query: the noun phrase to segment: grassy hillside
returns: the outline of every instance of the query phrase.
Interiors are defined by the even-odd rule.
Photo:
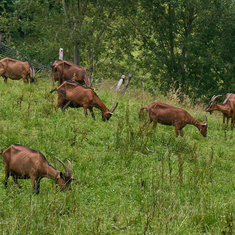
[[[98,83],[93,85],[98,88],[97,94],[110,109],[113,99],[120,104],[114,114],[108,122],[103,122],[99,110],[95,109],[96,120],[94,121],[90,114],[85,119],[83,109],[67,109],[63,114],[60,109],[55,113],[55,108],[57,97],[57,93],[49,94],[53,86],[51,80],[39,78],[36,84],[26,86],[22,81],[13,81],[9,79],[6,85],[1,77],[0,82],[0,145],[2,150],[14,143],[21,144],[42,152],[51,164],[59,170],[64,171],[61,164],[55,160],[56,157],[65,162],[68,158],[73,165],[72,176],[77,180],[72,182],[72,191],[62,193],[57,190],[52,180],[44,178],[41,182],[41,191],[38,196],[31,192],[30,180],[20,180],[23,189],[18,189],[10,177],[8,189],[4,188],[4,165],[1,157],[0,164],[0,234],[185,234],[232,234],[234,230],[235,164],[234,160],[235,144],[234,132],[230,131],[230,125],[225,131],[222,125],[222,114],[216,113],[208,117],[208,135],[205,139],[195,127],[189,125],[184,128],[184,137],[175,137],[174,127],[158,125],[156,131],[152,131],[152,124],[143,129],[144,120],[138,120],[138,109],[155,101],[161,101],[185,109],[197,119],[204,122],[204,104],[199,104],[193,107],[189,100],[185,106],[180,106],[175,100],[174,95],[170,94],[167,98],[160,95],[157,90],[152,96],[146,92],[142,97],[142,89],[133,87],[134,77],[131,85],[125,94],[113,92],[116,82],[105,82],[101,88]]]

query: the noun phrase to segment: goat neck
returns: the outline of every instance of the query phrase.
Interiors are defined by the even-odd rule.
[[[49,179],[55,180],[55,177],[58,171],[58,170],[53,167],[49,164],[47,164],[47,166],[41,168],[46,170],[43,170],[45,171],[41,173],[42,175],[42,177],[51,178]]]
[[[93,99],[93,106],[101,110],[102,113],[109,112],[108,108],[106,106],[101,100],[101,99],[97,97],[98,98]]]
[[[230,109],[231,109],[229,104],[228,103],[224,104],[217,103],[215,106],[214,110],[216,110],[220,111],[225,114],[229,115],[230,113]]]
[[[199,121],[195,118],[193,117],[189,114],[188,113],[189,117],[190,118],[186,118],[185,121],[186,124],[190,124],[196,126],[203,136],[206,137],[207,135],[207,118],[205,115],[205,123],[203,123]]]

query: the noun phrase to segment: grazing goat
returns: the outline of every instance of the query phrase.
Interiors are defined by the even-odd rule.
[[[61,60],[57,60],[51,65],[52,67],[52,75],[53,85],[57,79],[61,85],[63,81],[68,80],[74,80],[81,83],[86,85],[86,87],[90,87],[90,81],[86,71],[85,68],[79,66],[69,61]]]
[[[30,78],[30,82],[34,82],[34,69],[30,62],[20,60],[7,57],[1,60],[0,61],[0,77],[1,75],[4,79],[4,82],[7,83],[7,79],[9,78],[13,80],[18,80],[22,78],[23,80],[23,82],[28,82],[28,78]]]
[[[153,122],[153,129],[156,129],[157,122],[158,123],[165,125],[170,125],[175,126],[175,130],[176,136],[177,137],[179,133],[180,131],[180,135],[183,136],[183,132],[182,130],[187,124],[191,124],[197,127],[203,136],[206,137],[207,135],[207,119],[205,115],[205,120],[206,120],[205,124],[200,122],[189,114],[189,113],[182,109],[178,108],[162,103],[158,102],[154,102],[146,107],[139,109],[139,115],[142,110],[146,109],[149,115],[149,118],[145,125],[149,122]]]
[[[235,95],[232,93],[227,93],[226,98],[223,103],[223,104],[218,103],[215,101],[217,97],[223,96],[221,95],[213,96],[210,101],[208,106],[206,107],[205,111],[210,113],[211,115],[211,112],[217,110],[223,113],[223,125],[225,125],[225,118],[227,118],[227,126],[228,124],[228,119],[231,118],[231,128],[233,131],[234,127],[235,107]]]
[[[72,166],[70,161],[68,159],[69,166],[69,170],[67,167],[61,160],[57,159],[63,166],[65,170],[65,174],[52,167],[41,152],[34,150],[22,145],[13,144],[1,153],[3,157],[5,168],[5,187],[7,187],[7,181],[9,176],[13,176],[14,181],[20,189],[22,187],[18,183],[17,179],[31,179],[31,185],[34,190],[38,194],[40,190],[40,180],[44,177],[49,178],[54,180],[56,185],[60,186],[61,190],[63,191],[67,189],[70,190],[71,188],[70,184],[73,179],[71,176]],[[36,183],[36,190],[35,187],[35,181]]]
[[[65,81],[58,87],[50,91],[51,94],[55,91],[59,92],[58,93],[58,96],[57,105],[56,109],[61,108],[65,109],[67,107],[72,104],[75,107],[83,107],[84,109],[85,116],[87,116],[87,109],[89,109],[92,116],[95,120],[95,116],[93,112],[93,107],[95,107],[101,110],[102,116],[103,121],[109,120],[109,119],[112,115],[118,104],[118,102],[114,108],[114,102],[111,109],[109,110],[97,95],[92,89],[93,88],[86,88],[79,84],[79,83],[72,81]],[[66,101],[70,101],[65,104]]]

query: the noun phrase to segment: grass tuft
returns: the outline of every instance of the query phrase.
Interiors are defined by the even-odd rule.
[[[113,115],[107,123],[102,121],[100,110],[94,108],[95,122],[89,113],[86,119],[82,108],[75,109],[69,108],[64,111],[55,111],[58,95],[49,93],[53,88],[52,82],[47,79],[38,77],[36,85],[24,84],[20,81],[9,80],[7,84],[0,80],[1,91],[0,124],[0,143],[1,151],[14,143],[22,144],[42,152],[51,164],[59,170],[64,170],[60,163],[54,159],[58,158],[65,162],[69,159],[73,165],[72,176],[77,179],[72,182],[72,191],[62,193],[56,189],[53,181],[45,178],[41,181],[41,191],[39,195],[32,194],[29,180],[20,180],[21,190],[16,186],[10,176],[7,190],[3,184],[5,176],[3,160],[0,160],[0,234],[203,234],[234,234],[234,190],[235,186],[234,135],[229,126],[224,128],[222,122],[222,114],[214,113],[208,117],[208,135],[205,139],[194,126],[187,125],[184,129],[184,137],[175,137],[174,127],[158,124],[155,132],[150,124],[144,125],[147,117],[145,112],[139,119],[138,109],[155,101],[160,101],[185,109],[193,116],[202,121],[205,114],[202,104],[193,105],[188,97],[184,97],[179,105],[179,97],[171,91],[167,97],[161,96],[159,92],[149,93],[147,87],[143,95],[142,87],[130,86],[125,93],[114,93],[115,82],[104,82],[102,86],[95,84],[97,94],[107,106],[111,107],[112,99],[119,104]]]

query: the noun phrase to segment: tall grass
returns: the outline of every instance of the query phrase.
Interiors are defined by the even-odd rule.
[[[150,95],[146,90],[143,98],[141,88],[130,86],[125,94],[113,92],[115,84],[106,82],[98,89],[97,93],[107,106],[111,107],[112,99],[119,103],[118,107],[108,122],[103,122],[99,110],[95,109],[95,122],[90,114],[85,119],[83,109],[67,109],[64,113],[60,110],[55,111],[57,95],[48,93],[53,87],[51,81],[40,77],[35,85],[26,85],[19,81],[9,80],[7,84],[0,80],[0,145],[2,150],[14,143],[22,144],[42,152],[53,166],[62,171],[62,165],[55,160],[56,156],[63,161],[70,160],[73,167],[72,174],[77,180],[72,182],[72,191],[64,193],[58,191],[55,187],[53,181],[46,178],[41,181],[41,191],[38,196],[31,192],[30,180],[20,180],[23,189],[18,189],[10,177],[8,189],[4,187],[4,162],[0,159],[0,233],[5,234],[203,234],[234,234],[234,193],[235,183],[234,176],[235,170],[234,153],[235,149],[234,140],[234,135],[229,126],[225,131],[222,125],[222,115],[218,113],[208,116],[208,135],[205,139],[194,126],[185,126],[184,131],[184,137],[175,137],[174,127],[165,126],[158,124],[155,132],[151,124],[143,127],[145,121],[138,118],[138,109],[156,100],[165,102],[185,109],[196,118],[202,121],[205,114],[203,110],[203,103],[193,107],[189,101],[180,107],[172,93],[167,97],[162,97],[157,90],[155,95]]]

